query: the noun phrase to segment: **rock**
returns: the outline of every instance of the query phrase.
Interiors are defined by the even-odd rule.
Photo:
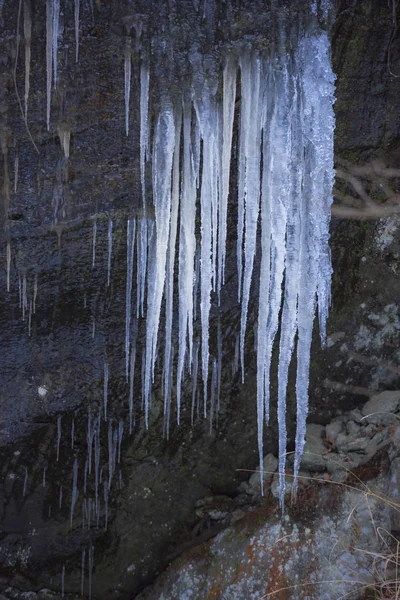
[[[374,395],[362,408],[362,413],[368,423],[377,423],[388,424],[398,421],[394,415],[400,407],[400,390],[391,391],[387,390]]]
[[[355,435],[359,433],[362,426],[352,420],[349,420],[346,425],[346,428],[348,435]],[[361,411],[360,414],[361,416]]]
[[[333,421],[326,426],[326,436],[329,442],[334,445],[336,442],[337,436],[343,431],[344,427],[342,420],[335,420],[337,421]]]
[[[263,474],[263,481],[268,482],[272,480],[274,472],[278,469],[278,459],[271,453],[270,453],[264,457]],[[255,494],[261,494],[260,485],[260,475],[258,471],[253,473],[249,479],[248,485],[249,487],[246,493]]]
[[[316,471],[324,471],[326,468],[326,464],[325,455],[327,451],[327,448],[323,440],[323,436],[325,435],[325,427],[318,424],[308,424],[306,430],[306,442],[303,456],[301,462],[301,468],[305,470]]]
[[[362,423],[363,417],[363,415],[360,409],[357,408],[352,410],[349,413],[349,419],[357,423]]]
[[[275,474],[273,479],[270,490],[272,495],[277,499],[279,499],[279,474]],[[293,487],[294,483],[294,476],[287,476],[286,479],[285,495],[287,496],[292,494]],[[311,479],[311,475],[309,471],[300,470],[298,477],[298,484],[307,483],[308,480]]]

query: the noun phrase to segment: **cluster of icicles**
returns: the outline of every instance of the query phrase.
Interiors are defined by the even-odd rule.
[[[325,338],[325,322],[330,299],[331,264],[328,244],[331,195],[333,179],[333,75],[330,64],[328,39],[325,33],[302,37],[290,55],[283,50],[272,58],[263,58],[251,51],[240,53],[238,59],[229,56],[224,65],[222,100],[199,68],[190,93],[173,105],[166,93],[156,118],[150,156],[147,123],[149,76],[141,76],[141,156],[143,195],[145,158],[152,161],[152,193],[155,217],[154,243],[148,257],[146,340],[144,371],[144,399],[146,426],[152,385],[156,364],[161,311],[164,295],[166,311],[163,381],[166,415],[170,413],[172,388],[176,386],[177,416],[179,423],[183,373],[193,369],[195,349],[193,339],[196,238],[196,214],[200,212],[200,261],[199,286],[201,331],[201,368],[205,412],[209,385],[209,322],[212,293],[219,299],[225,276],[229,189],[238,77],[240,73],[240,103],[238,159],[237,248],[238,299],[241,305],[240,360],[243,380],[245,368],[245,338],[248,307],[258,238],[261,246],[257,335],[257,400],[260,471],[263,467],[263,425],[269,418],[270,374],[272,348],[279,326],[278,407],[281,503],[284,499],[286,442],[286,398],[289,366],[297,337],[297,424],[294,474],[298,473],[304,445],[307,412],[310,350],[315,309],[318,302],[321,339]],[[172,373],[172,352],[174,300],[174,270],[177,262],[178,274],[178,350],[176,379]],[[128,223],[128,273],[127,304],[128,308],[130,256],[134,232]],[[127,377],[129,366],[129,309],[127,315],[126,361]]]
[[[163,388],[166,416],[169,421],[172,391],[176,389],[177,419],[179,423],[184,372],[201,371],[205,416],[207,409],[209,388],[214,389],[217,370],[214,364],[210,378],[209,323],[212,295],[219,300],[225,276],[228,211],[228,198],[234,202],[230,184],[232,149],[236,120],[239,132],[237,153],[237,260],[238,298],[241,308],[239,355],[243,380],[245,369],[245,339],[248,308],[256,253],[260,252],[257,337],[257,404],[260,471],[263,467],[263,429],[269,418],[271,356],[275,338],[279,328],[278,403],[280,494],[282,505],[285,491],[286,433],[286,401],[289,366],[296,341],[297,345],[297,424],[294,475],[298,473],[304,446],[308,399],[309,363],[314,314],[318,303],[320,333],[323,341],[330,296],[331,264],[328,244],[331,194],[333,180],[334,78],[330,64],[328,36],[323,32],[300,36],[290,51],[282,29],[280,46],[268,58],[248,49],[235,50],[225,61],[223,69],[222,98],[217,92],[217,86],[204,74],[201,57],[194,52],[190,59],[194,75],[191,87],[184,91],[180,101],[172,100],[165,89],[155,121],[152,140],[149,133],[149,63],[142,59],[140,79],[140,167],[144,212],[149,194],[146,185],[146,162],[152,163],[152,203],[154,207],[154,222],[144,217],[137,228],[135,220],[129,219],[127,233],[126,346],[126,378],[131,380],[130,409],[132,419],[133,376],[135,365],[135,335],[131,336],[131,303],[135,238],[140,255],[137,262],[138,313],[146,302],[146,334],[142,380],[146,427],[159,347],[160,319],[165,298],[165,325],[163,355]],[[47,124],[49,128],[52,77],[57,83],[57,59],[59,0],[47,0]],[[125,52],[125,128],[128,135],[131,71],[131,55],[128,45]],[[196,309],[194,287],[198,287],[201,327],[200,361],[193,331]],[[177,335],[177,370],[173,372],[174,313],[178,313]],[[79,25],[79,0],[75,0],[76,54],[78,59]],[[175,268],[178,282],[178,311],[174,310]],[[200,212],[200,240],[196,240],[196,218]],[[199,273],[196,277],[196,246],[200,248]],[[240,99],[240,115],[235,121],[235,105]]]

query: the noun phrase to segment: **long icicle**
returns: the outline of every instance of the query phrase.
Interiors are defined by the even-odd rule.
[[[50,130],[50,121],[51,99],[51,94],[53,70],[53,38],[54,16],[53,0],[46,0],[46,60],[47,82],[47,129]]]
[[[30,0],[24,0],[24,27],[25,49],[25,79],[24,102],[24,112],[25,120],[27,123],[28,106],[30,83],[31,50],[32,25],[31,4]]]

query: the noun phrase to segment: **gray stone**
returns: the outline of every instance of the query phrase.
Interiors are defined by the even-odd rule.
[[[363,415],[360,409],[357,408],[352,410],[349,413],[349,419],[357,423],[362,423]]]
[[[344,427],[343,422],[338,420],[336,420],[329,423],[326,427],[326,436],[329,441],[331,444],[335,444],[337,439],[337,436],[343,431]]]
[[[327,450],[327,448],[322,437],[325,435],[325,427],[317,424],[308,424],[306,430],[306,442],[303,456],[301,462],[301,468],[305,470],[316,471],[324,471],[326,468],[326,461],[325,457]]]
[[[396,421],[396,417],[392,416],[399,410],[400,400],[400,390],[396,390],[394,391],[384,391],[374,395],[362,408],[362,413],[368,423],[388,423]]]

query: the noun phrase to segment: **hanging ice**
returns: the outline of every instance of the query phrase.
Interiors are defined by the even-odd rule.
[[[145,173],[145,163],[148,152],[148,122],[149,88],[149,68],[147,64],[143,62],[141,66],[140,75],[140,167],[141,179],[142,199],[144,210],[146,206],[146,196]]]
[[[175,256],[178,252],[177,368],[176,373],[177,418],[179,424],[185,372],[193,372],[191,420],[194,420],[198,375],[201,368],[205,415],[209,388],[210,348],[216,359],[212,362],[210,423],[218,409],[221,384],[222,333],[219,327],[216,336],[209,333],[213,291],[220,298],[225,277],[230,173],[236,168],[237,194],[237,277],[241,317],[232,369],[236,373],[240,362],[243,380],[245,371],[246,334],[252,286],[258,295],[258,313],[254,331],[254,347],[257,354],[257,416],[260,465],[262,469],[264,423],[269,421],[270,373],[274,343],[279,336],[278,400],[280,495],[282,505],[285,491],[286,405],[289,367],[295,347],[297,356],[297,419],[295,476],[298,471],[303,450],[308,398],[309,357],[315,308],[318,303],[321,338],[325,337],[325,324],[330,298],[329,220],[333,174],[333,77],[329,57],[329,41],[318,20],[326,18],[326,2],[314,13],[310,10],[303,23],[293,27],[282,11],[275,19],[268,52],[261,53],[249,44],[228,51],[222,70],[222,89],[218,84],[213,57],[203,57],[196,48],[189,53],[192,78],[172,99],[161,98],[154,116],[154,133],[149,126],[149,59],[142,56],[140,79],[140,170],[143,216],[138,222],[136,316],[144,315],[145,284],[147,280],[146,344],[142,364],[142,385],[147,427],[149,409],[165,295],[165,340],[162,382],[165,412],[165,431],[168,436],[173,385],[174,287]],[[130,231],[128,238],[126,329],[126,376],[130,361],[132,382],[136,355],[130,347],[131,298],[134,237]],[[145,205],[149,199],[145,175],[146,160],[152,160],[154,221]],[[197,301],[200,307],[201,329],[201,347],[193,338]],[[236,80],[238,68],[240,72],[240,117],[235,124]],[[131,382],[129,396],[131,423],[133,387]],[[208,8],[204,13],[213,21],[213,11]],[[150,134],[152,138],[152,157],[148,151]],[[304,23],[308,23],[312,34],[305,33]],[[238,140],[237,153],[233,151],[233,141]]]
[[[53,69],[53,43],[54,11],[53,0],[46,0],[46,60],[47,82],[47,128],[49,131],[50,125],[51,92]]]
[[[126,366],[125,370],[126,374],[126,379],[128,382],[129,370],[129,362],[130,340],[131,306],[133,272],[134,252],[134,243],[135,239],[136,223],[135,219],[128,219],[127,226],[127,269],[126,292],[126,316],[125,339],[125,354],[126,360],[125,362]]]
[[[107,285],[109,288],[110,282],[111,267],[112,249],[112,239],[113,223],[111,219],[110,218],[108,225],[108,251],[107,272]]]
[[[125,100],[125,128],[126,136],[130,135],[129,134],[129,106],[130,100],[131,78],[131,43],[130,38],[128,35],[125,43],[124,64],[124,70]]]
[[[75,61],[78,62],[79,52],[79,32],[80,10],[80,0],[74,0],[74,11],[75,33]]]
[[[30,86],[30,77],[31,55],[32,22],[31,7],[30,0],[24,0],[24,28],[25,50],[25,79],[24,102],[24,111],[25,121],[27,121],[28,105],[29,94]]]
[[[175,126],[173,110],[168,100],[166,99],[156,122],[154,136],[153,163],[153,195],[155,214],[156,233],[155,246],[155,255],[152,261],[152,268],[149,274],[147,302],[146,337],[145,395],[145,415],[146,427],[148,424],[148,412],[151,380],[153,379],[156,354],[158,331],[162,298],[165,283],[166,267],[166,256],[168,247],[171,211],[171,185],[172,167],[175,144]]]

